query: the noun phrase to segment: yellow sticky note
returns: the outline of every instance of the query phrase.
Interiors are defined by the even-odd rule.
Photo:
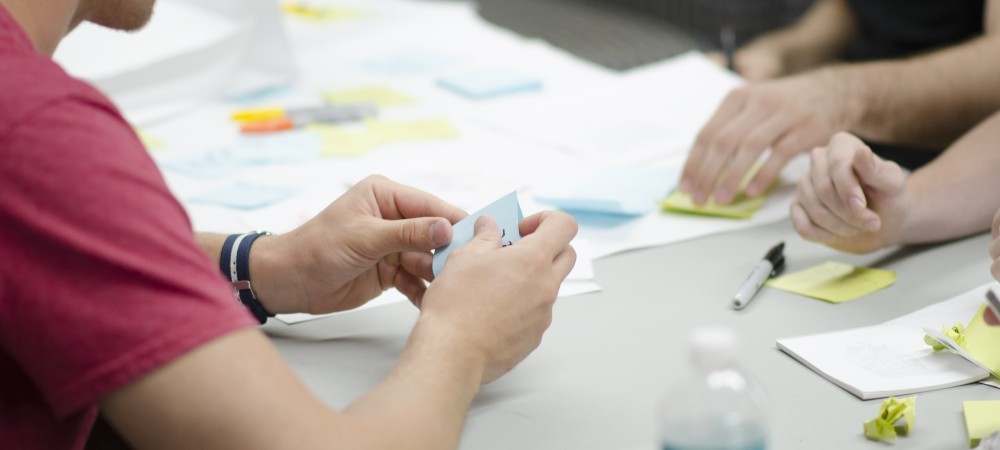
[[[442,119],[426,120],[389,121],[373,120],[366,121],[369,132],[377,136],[385,142],[401,142],[448,139],[460,136],[458,132],[449,121]]]
[[[714,199],[710,199],[705,205],[699,206],[694,203],[691,196],[676,189],[665,199],[660,202],[662,209],[666,211],[739,219],[751,219],[764,204],[769,194],[769,191],[757,197],[749,197],[742,192],[736,196],[732,203],[725,205],[716,204]]]
[[[690,195],[677,190],[673,191],[668,197],[660,202],[661,209],[666,212],[675,212],[738,219],[751,219],[760,208],[764,205],[774,186],[778,184],[778,179],[763,193],[755,197],[748,197],[744,190],[753,178],[759,172],[761,165],[757,164],[746,174],[739,187],[739,192],[730,204],[726,205],[717,204],[712,197],[705,205],[697,206]]]
[[[915,420],[915,407],[916,395],[905,398],[890,397],[882,402],[878,416],[864,423],[863,427],[864,435],[870,440],[889,441],[894,440],[899,436],[905,436],[912,432]],[[904,419],[903,424],[897,424],[900,419]]]
[[[834,303],[845,302],[879,290],[889,286],[894,283],[896,275],[893,271],[871,268],[859,268],[848,264],[830,261],[814,267],[772,279],[765,283],[769,286],[806,296]]]
[[[353,19],[360,17],[362,14],[357,11],[345,8],[330,6],[317,6],[305,1],[287,1],[282,3],[282,11],[287,15],[295,18],[327,23]]]
[[[985,303],[978,311],[965,329],[963,334],[965,341],[963,346],[970,355],[979,362],[987,367],[995,374],[1000,372],[1000,330],[1000,326],[996,327],[988,325],[983,317],[986,307]]]
[[[164,147],[164,142],[139,128],[134,128],[134,129],[142,144],[149,150],[154,150],[159,149]]]
[[[307,127],[306,130],[319,133],[321,137],[321,155],[327,157],[339,157],[362,156],[374,148],[384,143],[383,138],[365,129],[358,130],[342,128],[330,125],[315,124]]]
[[[982,439],[991,434],[1000,430],[1000,400],[994,400],[990,401],[967,401],[963,402],[963,407],[970,448],[976,447]]]
[[[414,101],[411,97],[387,87],[373,86],[339,91],[325,92],[322,95],[327,102],[334,103],[372,103],[380,107],[392,106],[413,103]]]

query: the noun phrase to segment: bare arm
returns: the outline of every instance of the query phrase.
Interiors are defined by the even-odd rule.
[[[996,113],[964,136],[930,164],[913,173],[906,182],[906,187],[913,199],[913,206],[908,223],[899,242],[905,244],[928,242],[953,238],[988,230],[995,213],[1000,207],[1000,177],[996,176],[996,170],[1000,165],[1000,113]]]
[[[569,243],[577,231],[575,220],[563,213],[545,212],[528,217],[520,225],[524,238],[517,245],[502,249],[498,225],[486,216],[478,219],[473,241],[453,252],[441,273],[422,299],[420,316],[397,366],[377,387],[342,411],[335,411],[322,404],[296,379],[261,332],[255,329],[238,331],[202,346],[105,397],[101,406],[110,423],[133,445],[140,449],[205,448],[447,449],[456,447],[465,415],[480,384],[490,382],[508,371],[539,345],[544,330],[549,326],[558,286],[574,266],[576,255]]]
[[[253,448],[435,449],[455,447],[466,411],[478,387],[484,363],[470,356],[470,351],[431,333],[422,333],[419,327],[394,372],[375,389],[342,412],[336,412],[321,404],[289,370],[275,350],[259,330],[244,330],[219,339],[192,352],[108,397],[102,404],[104,414],[132,445],[142,449],[199,448]]]
[[[737,66],[741,74],[752,80],[767,79],[799,72],[810,69],[840,58],[844,53],[857,32],[857,22],[845,0],[820,0],[813,5],[804,16],[791,26],[762,35],[745,46],[737,53]],[[774,63],[768,64],[769,59]]]
[[[849,130],[874,141],[925,147],[944,147],[1000,107],[1000,59],[995,56],[1000,53],[1000,0],[989,0],[984,15],[984,35],[964,43],[923,55],[901,60],[876,62],[841,66],[830,69],[863,108],[863,113],[850,122]]]
[[[802,177],[796,197],[790,207],[793,225],[804,238],[846,251],[860,253],[873,251],[891,245],[925,243],[951,239],[987,230],[1000,206],[1000,178],[995,175],[1000,162],[1000,113],[996,113],[964,136],[931,163],[907,177],[895,163],[879,159],[856,137],[843,133],[836,134],[828,146],[814,149],[809,174]]]

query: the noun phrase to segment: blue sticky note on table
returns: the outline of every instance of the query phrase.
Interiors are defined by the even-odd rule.
[[[585,181],[571,194],[564,196],[537,196],[535,200],[552,205],[562,210],[625,216],[636,216],[648,213],[656,209],[659,201],[673,189],[679,176],[679,170],[674,168],[627,166],[619,166],[600,169]]]
[[[493,218],[497,223],[500,229],[502,245],[507,246],[512,245],[520,240],[519,224],[523,217],[523,213],[520,207],[515,191],[503,197],[459,222],[453,226],[453,236],[450,244],[435,250],[433,257],[432,268],[435,277],[439,274],[443,268],[450,252],[455,249],[463,246],[471,241],[474,235],[474,224],[480,216],[487,215]]]
[[[472,99],[482,99],[509,94],[540,89],[542,85],[541,81],[534,77],[502,69],[481,69],[473,71],[452,74],[438,78],[438,85],[459,94]]]
[[[296,189],[288,187],[258,185],[245,182],[235,182],[209,190],[187,199],[194,203],[207,203],[237,209],[249,210],[266,206],[285,199],[295,193]]]

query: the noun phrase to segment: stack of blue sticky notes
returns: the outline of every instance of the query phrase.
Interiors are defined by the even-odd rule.
[[[567,195],[553,196],[536,196],[536,200],[569,212],[580,212],[627,216],[639,216],[655,210],[658,201],[663,199],[674,187],[678,179],[679,171],[675,168],[635,166],[618,166],[599,169]]]
[[[541,81],[534,77],[503,69],[477,69],[444,76],[438,79],[438,85],[442,87],[471,99],[482,99],[521,92],[537,90],[542,87]]]
[[[230,208],[246,210],[261,208],[285,199],[296,193],[297,189],[288,187],[260,185],[239,181],[211,189],[189,198],[188,201],[195,203],[202,203],[213,204]]]
[[[445,246],[435,250],[432,263],[432,269],[435,276],[439,274],[443,268],[450,252],[467,244],[473,239],[475,222],[480,216],[487,215],[494,219],[500,229],[502,245],[507,246],[512,245],[520,240],[519,224],[523,217],[523,213],[521,209],[515,191],[505,196],[464,219],[453,226],[453,234],[451,243]]]

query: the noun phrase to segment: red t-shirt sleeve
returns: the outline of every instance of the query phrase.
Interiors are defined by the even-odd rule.
[[[109,105],[83,96],[54,100],[30,114],[0,139],[5,160],[0,163],[0,342],[41,391],[56,416],[64,416],[97,403],[101,397],[214,338],[255,324],[248,312],[238,304],[217,269],[197,245],[187,215],[168,190],[155,165],[125,122]]]

